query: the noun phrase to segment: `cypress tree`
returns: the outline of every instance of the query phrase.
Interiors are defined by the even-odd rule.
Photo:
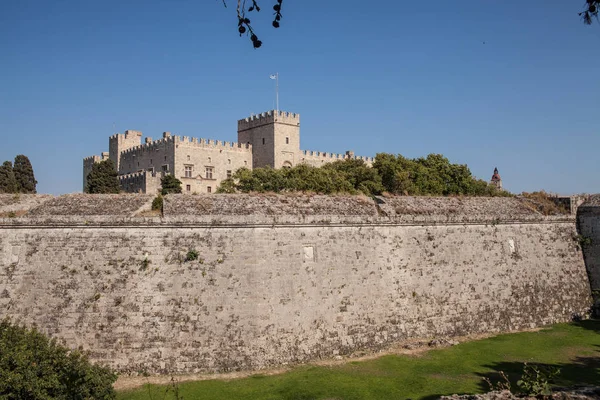
[[[118,175],[113,162],[109,159],[93,164],[91,172],[87,175],[87,183],[85,191],[87,193],[95,194],[118,193],[120,192],[120,185],[117,177]]]
[[[0,193],[17,193],[17,182],[13,170],[12,163],[9,161],[5,161],[0,167]]]
[[[14,174],[17,184],[17,191],[21,193],[36,193],[36,188],[37,182],[35,179],[33,169],[30,161],[27,156],[23,155],[18,155],[15,157],[13,170]]]

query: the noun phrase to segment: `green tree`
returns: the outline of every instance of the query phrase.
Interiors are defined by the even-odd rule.
[[[113,162],[109,159],[93,164],[91,172],[87,175],[87,182],[85,190],[86,193],[95,194],[99,194],[120,193],[120,185],[117,177],[118,175]]]
[[[18,155],[15,157],[13,171],[17,184],[17,191],[21,193],[36,193],[36,188],[37,182],[35,179],[33,169],[30,161],[27,156],[23,155]]]
[[[0,193],[17,193],[18,189],[17,182],[14,175],[12,164],[10,161],[5,161],[0,168]]]
[[[343,173],[332,168],[319,168],[301,164],[294,167],[275,170],[269,167],[250,170],[246,168],[241,168],[236,171],[231,178],[222,182],[217,191],[221,193],[250,192],[272,192],[279,193],[283,192],[306,191],[324,194],[341,193],[356,193],[356,191]]]
[[[116,397],[112,384],[116,381],[117,375],[107,368],[91,364],[85,355],[75,350],[70,350],[58,344],[55,339],[50,339],[35,329],[30,329],[16,325],[5,319],[0,324],[0,398],[9,400],[16,399],[40,400],[61,399],[77,400],[92,399],[112,399]]]
[[[161,183],[162,189],[160,194],[165,195],[172,193],[182,193],[181,181],[177,179],[174,175],[169,174],[165,175],[161,178]]]
[[[500,190],[484,181],[476,179],[466,165],[450,163],[448,159],[440,154],[431,154],[426,157],[414,159],[408,159],[400,155],[396,156],[380,152],[376,157],[372,167],[380,174],[385,190],[391,193],[403,195],[433,195],[437,196],[460,195],[483,196],[511,196],[509,192]]]
[[[384,191],[384,188],[382,184],[382,178],[376,170],[366,164],[363,160],[357,159],[347,159],[343,160],[339,160],[325,165],[321,168],[330,169],[340,172],[344,177],[353,187],[356,191],[361,192],[367,195],[377,195]]]

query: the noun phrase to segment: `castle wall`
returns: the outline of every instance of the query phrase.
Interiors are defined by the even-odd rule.
[[[175,159],[174,174],[182,183],[182,189],[184,193],[214,193],[221,182],[238,169],[244,167],[252,169],[252,146],[245,144],[184,137],[175,137]],[[191,168],[191,174],[186,172],[186,167]]]
[[[350,152],[343,154],[331,153],[316,151],[310,151],[304,150],[299,153],[298,160],[299,163],[304,163],[310,165],[314,167],[320,167],[327,163],[334,162],[339,160],[352,159],[359,159],[364,161],[366,165],[371,166],[374,160],[374,157],[355,156]]]
[[[87,186],[87,177],[91,171],[94,164],[101,161],[101,157],[97,155],[87,157],[83,159],[83,191],[85,191]]]
[[[121,170],[120,157],[121,153],[125,150],[140,145],[141,143],[142,132],[130,130],[126,130],[124,134],[116,134],[109,137],[109,157],[113,162],[117,171]]]
[[[600,195],[594,195],[584,203],[578,207],[577,214],[577,224],[579,236],[590,281],[591,289],[596,291],[600,291]]]
[[[121,152],[120,159],[120,165],[119,174],[121,175],[134,173],[142,171],[148,171],[156,173],[167,172],[171,173],[174,169],[175,153],[174,137],[167,136],[166,137],[146,143],[131,147]]]
[[[118,176],[119,183],[122,191],[129,193],[139,193],[158,194],[161,188],[161,178],[165,175],[161,172],[142,171],[129,174],[121,175]]]
[[[83,191],[87,190],[86,189],[87,183],[87,177],[91,171],[94,164],[105,160],[109,158],[109,152],[103,152],[100,156],[96,155],[84,158],[83,163]]]
[[[166,196],[163,218],[152,219],[104,215],[119,197],[67,197],[48,202],[22,218],[0,219],[0,305],[3,315],[19,319],[65,340],[69,346],[89,349],[93,360],[105,362],[123,371],[180,372],[251,370],[345,354],[362,349],[374,350],[403,339],[510,331],[570,320],[573,314],[583,313],[590,306],[590,290],[573,220],[544,218],[521,206],[517,199],[392,199],[381,209],[369,198],[313,196],[215,196]],[[132,213],[141,206],[136,196],[122,198],[120,209]],[[95,216],[69,215],[72,210],[93,211]],[[188,251],[195,250],[199,259],[185,261]]]

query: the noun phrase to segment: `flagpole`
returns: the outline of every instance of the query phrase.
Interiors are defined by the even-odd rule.
[[[276,80],[276,113],[278,113],[279,109],[279,76],[278,71],[276,74],[272,74],[269,76],[271,80]]]

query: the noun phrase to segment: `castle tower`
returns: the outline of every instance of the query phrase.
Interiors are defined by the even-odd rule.
[[[123,151],[132,147],[141,145],[142,132],[130,130],[126,130],[124,134],[115,134],[109,138],[109,157],[113,162],[118,173],[121,171],[120,166],[120,156]]]
[[[495,168],[494,171],[492,178],[490,183],[495,186],[496,186],[497,189],[502,189],[502,181],[497,168]]]
[[[246,118],[238,121],[238,142],[242,144],[251,144],[253,151],[253,163],[252,168],[258,168],[268,166],[273,168],[292,167],[300,162],[300,140],[299,136],[300,128],[300,115],[286,112],[273,110],[268,112]]]

